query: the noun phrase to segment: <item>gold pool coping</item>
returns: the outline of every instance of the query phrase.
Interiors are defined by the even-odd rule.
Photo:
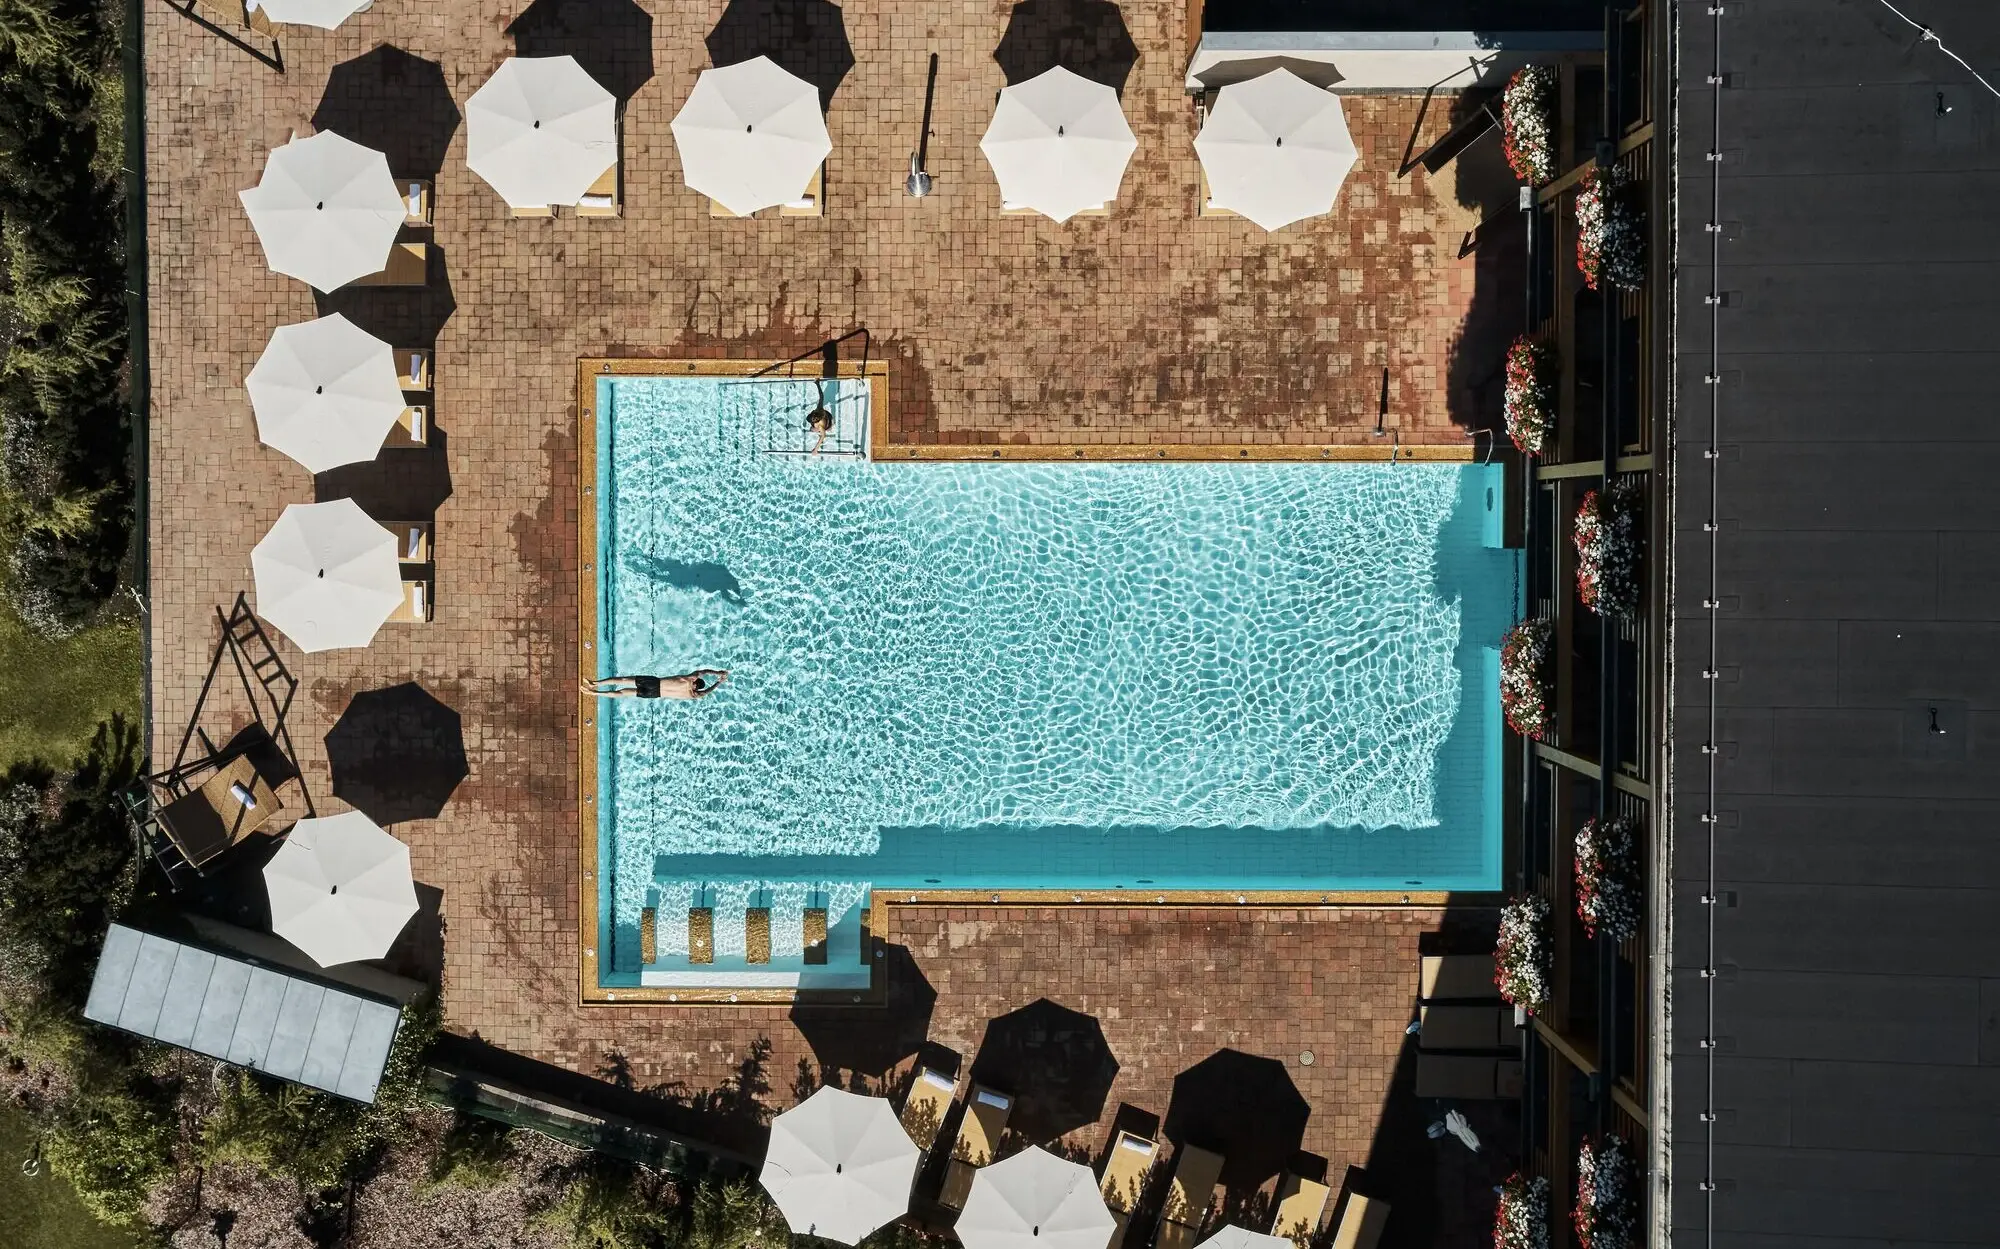
[[[907,445],[887,441],[888,361],[840,364],[840,378],[870,378],[870,455],[878,461],[1235,461],[1340,462],[1406,460],[1461,462],[1473,459],[1470,447],[1192,444],[1157,446],[1099,444]],[[873,973],[878,967],[889,906],[1093,907],[1320,908],[1443,907],[1454,897],[1449,891],[1051,890],[873,889],[861,939]],[[874,1007],[885,1005],[887,987],[876,973],[868,990],[817,991],[633,986],[608,990],[598,983],[598,942],[595,711],[596,700],[579,692],[579,1002],[584,1005],[810,1005]],[[596,612],[596,379],[605,376],[750,376],[788,363],[774,360],[664,359],[584,357],[577,360],[576,398],[579,679],[593,673],[599,624]]]
[[[884,426],[871,426],[870,454],[878,462],[956,462],[979,461],[1010,462],[1203,462],[1284,463],[1395,462],[1468,463],[1476,458],[1471,445],[1329,444],[1229,443],[1095,443],[917,444],[889,442]]]

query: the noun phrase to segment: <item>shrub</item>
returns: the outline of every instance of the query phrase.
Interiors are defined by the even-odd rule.
[[[1554,141],[1557,76],[1551,68],[1531,65],[1518,70],[1509,80],[1502,97],[1503,148],[1508,162],[1516,177],[1534,187],[1549,182],[1555,175]]]
[[[1503,407],[1506,427],[1512,441],[1524,454],[1540,455],[1545,452],[1555,425],[1556,354],[1548,345],[1523,335],[1511,346],[1506,359]]]
[[[537,1214],[536,1223],[568,1236],[575,1249],[652,1249],[666,1243],[676,1224],[660,1200],[658,1180],[635,1168],[600,1156],[589,1159],[570,1179],[555,1202]]]
[[[1549,930],[1549,906],[1545,900],[1531,895],[1511,901],[1503,908],[1495,951],[1495,983],[1502,998],[1532,1014],[1546,1007],[1551,995],[1553,964]]]
[[[1501,651],[1500,692],[1504,719],[1514,731],[1532,740],[1542,740],[1549,732],[1551,716],[1548,695],[1553,633],[1548,621],[1533,620],[1522,622],[1511,628],[1503,640]]]
[[[784,1245],[791,1235],[783,1217],[758,1184],[742,1180],[724,1182],[710,1181],[697,1185],[684,1203],[683,1220],[675,1243],[681,1249],[743,1249],[746,1244],[761,1241]]]
[[[1642,214],[1623,171],[1614,166],[1586,171],[1574,200],[1578,229],[1577,264],[1589,289],[1597,290],[1602,283],[1625,290],[1637,290],[1645,280],[1645,243]]]
[[[57,1117],[44,1143],[51,1170],[71,1183],[86,1206],[104,1220],[115,1223],[136,1223],[147,1191],[171,1172],[175,1124],[170,1100],[151,1092],[113,1086],[84,1092],[73,1098]]]
[[[1626,940],[1637,933],[1641,917],[1641,886],[1635,822],[1626,816],[1615,816],[1605,820],[1587,820],[1575,833],[1575,887],[1577,914],[1590,936],[1602,931],[1614,940]]]
[[[426,1186],[472,1189],[491,1189],[508,1181],[517,1155],[512,1142],[512,1131],[506,1125],[455,1111],[451,1125],[444,1135],[432,1160]]]

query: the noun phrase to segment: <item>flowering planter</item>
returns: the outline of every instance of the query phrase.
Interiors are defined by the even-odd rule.
[[[1539,456],[1545,452],[1553,435],[1555,423],[1555,393],[1559,363],[1555,352],[1549,345],[1523,335],[1510,348],[1506,359],[1504,409],[1507,432],[1514,443],[1524,454]]]
[[[1504,718],[1509,727],[1522,736],[1534,740],[1545,740],[1552,726],[1549,693],[1553,652],[1553,630],[1547,621],[1531,620],[1513,626],[1504,637],[1501,649],[1500,693]]]
[[[1494,1249],[1549,1249],[1548,1205],[1549,1185],[1545,1178],[1526,1179],[1517,1171],[1500,1186],[1493,1238]]]
[[[1586,821],[1575,835],[1575,888],[1577,913],[1587,932],[1594,937],[1601,932],[1620,942],[1637,934],[1641,920],[1640,865],[1636,823],[1624,815]]]
[[[1577,1160],[1577,1197],[1571,1216],[1579,1249],[1637,1249],[1640,1200],[1638,1167],[1629,1147],[1621,1138],[1607,1137],[1595,1144],[1587,1138],[1581,1145]]]
[[[1539,1013],[1550,1001],[1553,966],[1548,902],[1538,897],[1528,896],[1513,900],[1503,908],[1495,951],[1495,984],[1503,999],[1530,1014]]]
[[[1556,122],[1557,75],[1553,69],[1543,66],[1526,66],[1512,76],[1503,92],[1501,114],[1503,146],[1507,161],[1518,180],[1537,187],[1552,180],[1555,175],[1554,135]]]
[[[1641,544],[1638,488],[1629,483],[1617,483],[1607,490],[1586,492],[1575,519],[1573,538],[1579,560],[1577,574],[1579,596],[1584,605],[1604,616],[1629,620],[1637,615],[1641,593]]]
[[[1578,230],[1577,263],[1587,286],[1594,290],[1606,285],[1625,290],[1638,290],[1645,278],[1644,220],[1624,171],[1613,167],[1586,170],[1574,200]]]

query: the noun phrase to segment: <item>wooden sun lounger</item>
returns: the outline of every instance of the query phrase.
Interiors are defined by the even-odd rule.
[[[1105,1204],[1112,1214],[1115,1226],[1106,1249],[1120,1249],[1131,1213],[1137,1204],[1158,1153],[1158,1142],[1126,1131],[1119,1131],[1109,1151],[1099,1187]]]
[[[1492,954],[1473,955],[1430,955],[1421,957],[1419,997],[1427,1001],[1450,999],[1481,1001],[1497,1001],[1499,996],[1494,980],[1494,963]]]
[[[976,1170],[992,1162],[1013,1107],[1013,1097],[974,1084],[968,1097],[966,1109],[938,1201],[947,1208],[960,1209],[969,1195]]]
[[[1287,1172],[1281,1180],[1276,1193],[1276,1202],[1271,1234],[1298,1241],[1307,1241],[1317,1234],[1331,1190],[1326,1184]]]
[[[532,205],[521,207],[510,207],[510,215],[515,218],[530,219],[553,218],[556,214],[555,205]]]
[[[1199,213],[1200,217],[1221,218],[1240,216],[1232,210],[1213,205],[1211,191],[1204,168],[1199,172]]]
[[[422,404],[406,405],[384,443],[385,448],[413,449],[427,447],[429,443],[431,421],[429,406]]]
[[[427,283],[429,252],[428,243],[407,241],[394,244],[389,253],[384,270],[352,281],[349,286],[422,286]]]
[[[1040,215],[1040,210],[1028,206],[1013,204],[1003,200],[1001,211],[1002,216],[1033,216]],[[1109,215],[1109,203],[1082,210],[1073,215],[1081,217],[1105,217]]]
[[[828,960],[827,933],[828,915],[825,907],[809,907],[804,909],[802,920],[803,938],[803,962],[807,965],[826,965]]]
[[[919,1068],[900,1113],[900,1121],[906,1132],[921,1151],[928,1154],[935,1144],[956,1093],[956,1082],[929,1068]]]
[[[432,352],[425,348],[406,347],[393,349],[393,355],[398,371],[399,386],[405,393],[427,393],[433,388],[432,365]]]
[[[1155,1241],[1156,1249],[1192,1249],[1198,1239],[1224,1160],[1219,1154],[1184,1144],[1177,1154],[1174,1174],[1161,1211],[1161,1225]]]
[[[1419,1006],[1419,1047],[1423,1050],[1491,1050],[1518,1045],[1519,1033],[1513,1024],[1511,1009],[1503,1006],[1443,1005],[1426,1003]]]
[[[689,963],[699,965],[712,964],[714,957],[712,909],[707,907],[692,907],[688,913],[687,946]]]
[[[780,215],[790,217],[824,217],[824,180],[825,168],[823,162],[815,171],[812,178],[798,199],[780,206]]]
[[[430,579],[406,577],[403,582],[404,596],[401,605],[386,619],[392,623],[408,623],[421,624],[428,623],[433,619],[434,606]]]
[[[753,907],[745,909],[745,942],[746,962],[753,965],[770,964],[771,958],[770,912],[767,907]]]
[[[583,218],[614,218],[622,215],[622,198],[620,192],[621,162],[615,162],[585,193],[575,206],[576,216]]]
[[[1374,1249],[1379,1241],[1390,1210],[1387,1202],[1350,1191],[1334,1236],[1333,1249]]]
[[[1519,1096],[1521,1085],[1521,1064],[1518,1060],[1495,1057],[1444,1055],[1419,1050],[1415,1093],[1417,1097],[1468,1100],[1492,1100]]]
[[[430,563],[432,556],[432,524],[427,521],[385,521],[381,524],[396,538],[398,558],[402,565]]]
[[[396,185],[402,195],[406,212],[405,222],[407,226],[421,228],[430,227],[433,223],[433,187],[430,180],[417,178],[399,178]]]

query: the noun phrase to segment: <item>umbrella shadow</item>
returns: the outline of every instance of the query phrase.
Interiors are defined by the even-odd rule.
[[[923,1049],[938,995],[905,946],[883,944],[883,974],[887,980],[886,1009],[794,1004],[789,1019],[804,1037],[821,1069],[817,1077],[820,1084],[834,1083],[829,1074],[843,1070],[879,1081],[893,1067]]]
[[[359,327],[396,348],[431,348],[457,308],[443,251],[432,241],[427,247],[426,283],[420,287],[366,286],[349,285],[332,292],[314,292],[317,315],[322,317],[338,312]]]
[[[653,18],[633,0],[536,0],[507,27],[506,34],[513,38],[518,57],[571,56],[595,80],[615,97],[621,108],[654,76]]]
[[[418,448],[385,448],[371,461],[341,466],[315,475],[315,499],[318,503],[351,498],[363,511],[379,522],[430,521],[453,492],[445,436],[433,429],[428,445]]]
[[[443,891],[435,887],[418,882],[414,885],[419,911],[405,926],[383,961],[389,971],[421,982],[433,988],[441,987],[444,958],[445,922],[442,913]]]
[[[462,119],[439,64],[386,43],[365,54],[335,66],[311,122],[317,131],[330,131],[386,154],[391,172],[398,177],[435,178],[444,165],[449,145]]]
[[[436,818],[469,771],[459,715],[413,681],[393,686],[357,694],[325,737],[332,793],[383,825],[410,820]]]
[[[1059,66],[1122,92],[1139,54],[1118,5],[1108,0],[1024,0],[1015,5],[994,56],[1010,87]]]
[[[1011,1094],[1016,1100],[1008,1129],[1030,1143],[1045,1143],[1100,1119],[1119,1068],[1096,1018],[1043,999],[989,1021],[971,1068],[972,1082]]]
[[[712,63],[718,68],[766,56],[791,74],[816,86],[823,111],[829,109],[835,92],[855,63],[841,7],[827,0],[731,0],[705,41]]]
[[[1311,1110],[1281,1061],[1224,1048],[1175,1077],[1163,1135],[1177,1147],[1192,1145],[1218,1153],[1225,1159],[1220,1180],[1231,1188],[1251,1188],[1275,1176],[1296,1158]]]

